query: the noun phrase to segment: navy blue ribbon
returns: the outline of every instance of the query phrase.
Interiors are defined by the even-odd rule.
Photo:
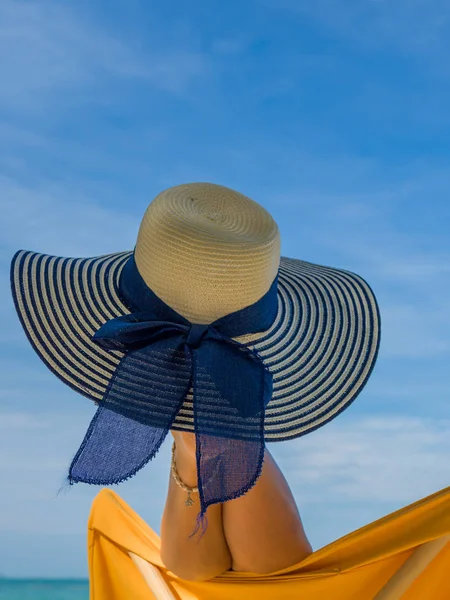
[[[273,394],[272,376],[256,351],[232,338],[269,329],[276,317],[278,309],[277,289],[278,275],[267,293],[253,305],[225,316],[210,324],[193,324],[161,300],[146,284],[139,272],[132,254],[124,267],[120,279],[119,294],[132,313],[107,321],[93,336],[93,340],[107,350],[118,350],[125,353],[116,370],[69,470],[69,481],[109,485],[123,481],[133,475],[155,456],[179,412],[192,385],[193,391],[193,406],[199,493],[201,509],[197,523],[202,522],[208,505],[239,497],[252,487],[261,473],[264,455],[264,422],[265,408]]]

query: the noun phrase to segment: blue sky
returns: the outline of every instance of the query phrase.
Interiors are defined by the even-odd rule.
[[[71,460],[94,413],[94,406],[56,379],[32,351],[16,317],[9,290],[9,262],[15,251],[21,248],[65,256],[92,256],[133,248],[142,214],[155,195],[168,186],[194,181],[210,181],[237,189],[264,205],[278,222],[282,238],[282,255],[356,271],[368,281],[379,299],[383,326],[379,359],[369,383],[353,405],[326,426],[298,440],[269,446],[293,489],[309,539],[315,549],[450,484],[450,313],[447,306],[450,289],[450,66],[450,7],[441,0],[314,0],[245,0],[222,3],[169,1],[155,4],[143,0],[79,2],[2,0],[0,7],[0,206],[2,217],[0,265],[1,288],[0,469],[0,573],[10,576],[83,577],[87,575],[85,545],[88,508],[99,488],[80,484],[57,496]],[[159,532],[169,474],[170,444],[166,443],[153,462],[116,490]]]

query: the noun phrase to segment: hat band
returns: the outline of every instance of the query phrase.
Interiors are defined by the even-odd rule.
[[[118,289],[118,293],[123,303],[128,307],[131,312],[144,312],[157,320],[172,321],[192,327],[192,323],[162,300],[146,283],[139,272],[133,253],[126,262],[121,272]],[[219,332],[229,337],[238,337],[245,334],[257,333],[268,330],[276,319],[278,308],[278,272],[273,282],[266,294],[253,304],[222,317],[211,323]]]

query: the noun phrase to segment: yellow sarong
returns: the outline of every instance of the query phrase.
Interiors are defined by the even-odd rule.
[[[136,555],[156,567],[172,596],[180,600],[370,600],[397,598],[403,600],[450,600],[450,498],[449,487],[378,520],[318,550],[301,562],[288,568],[266,575],[261,575],[229,571],[209,581],[193,582],[181,579],[165,568],[160,557],[160,537],[113,491],[106,488],[101,490],[93,501],[88,526],[88,554],[90,585],[90,600],[152,600],[170,596],[155,596],[131,555]]]

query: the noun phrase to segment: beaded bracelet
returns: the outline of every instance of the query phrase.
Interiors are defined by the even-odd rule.
[[[190,487],[183,483],[176,469],[175,460],[175,449],[176,445],[174,440],[172,446],[172,451],[171,470],[173,477],[180,488],[188,492],[188,497],[184,504],[187,506],[192,506],[194,502],[190,495],[191,493],[198,492],[198,487]]]

